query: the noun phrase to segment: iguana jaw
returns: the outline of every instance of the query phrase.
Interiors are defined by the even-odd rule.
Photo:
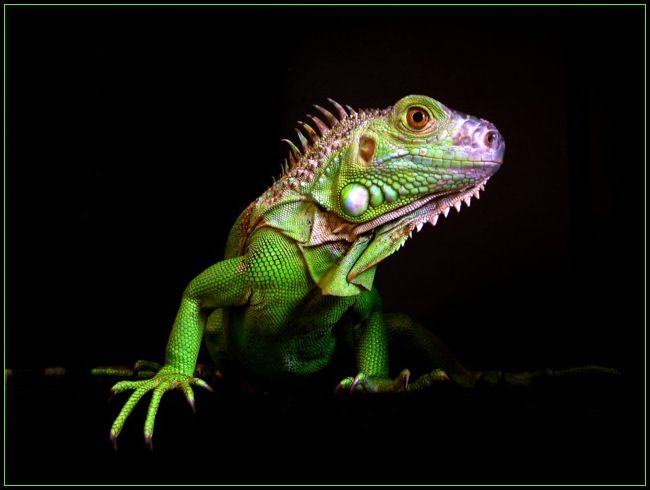
[[[359,225],[354,229],[359,235],[376,228],[377,232],[385,232],[395,228],[408,228],[408,232],[412,232],[416,227],[419,231],[424,223],[429,222],[435,226],[441,213],[445,218],[453,206],[459,213],[463,202],[469,207],[472,197],[479,199],[479,193],[483,190],[490,177],[486,177],[476,185],[461,190],[444,192],[424,197],[392,212],[365,223]]]
[[[370,272],[377,264],[401,248],[415,229],[419,231],[426,222],[436,225],[440,215],[447,216],[453,206],[460,212],[463,201],[468,207],[473,197],[478,198],[489,177],[486,177],[476,185],[465,189],[444,195],[429,196],[413,203],[410,207],[417,205],[414,209],[404,212],[404,208],[395,211],[401,211],[401,215],[366,234],[372,237],[371,241],[358,258],[347,274],[347,281],[353,284],[360,284],[367,288],[366,272]],[[363,233],[357,236],[364,237]]]
[[[440,216],[446,217],[453,206],[459,213],[463,202],[469,207],[472,198],[479,199],[480,191],[484,190],[486,184],[490,177],[488,176],[473,186],[457,191],[443,192],[426,196],[367,222],[356,224],[348,222],[329,212],[317,213],[315,218],[309,245],[317,245],[325,242],[342,240],[353,242],[361,236],[374,232],[375,236],[391,232],[395,240],[400,240],[400,247],[410,235],[414,229],[420,230],[424,224],[428,222],[435,226]]]

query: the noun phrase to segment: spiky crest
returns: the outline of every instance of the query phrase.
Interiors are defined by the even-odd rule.
[[[344,107],[333,99],[326,99],[332,104],[338,117],[328,110],[316,104],[313,105],[324,117],[328,124],[316,116],[309,114],[305,115],[314,123],[318,132],[306,123],[297,121],[306,133],[306,137],[299,128],[295,129],[302,151],[291,140],[283,139],[289,146],[288,165],[286,159],[281,177],[293,177],[300,183],[308,183],[313,179],[315,171],[322,165],[330,152],[340,146],[342,141],[348,133],[369,119],[387,114],[390,108],[383,110],[373,109],[356,111],[347,104],[347,112]]]

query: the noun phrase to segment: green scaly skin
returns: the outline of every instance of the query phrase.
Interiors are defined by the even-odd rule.
[[[282,177],[242,213],[231,230],[224,259],[198,275],[186,288],[169,338],[163,367],[141,361],[135,370],[149,370],[151,379],[117,382],[112,392],[133,391],[110,430],[114,444],[135,404],[148,392],[153,392],[144,427],[145,440],[151,446],[155,418],[163,393],[179,388],[194,409],[193,385],[210,389],[206,382],[195,376],[197,357],[203,337],[215,362],[221,362],[225,356],[243,366],[252,377],[265,383],[281,383],[307,379],[327,367],[340,340],[334,331],[352,330],[358,373],[341,381],[338,390],[384,392],[423,388],[435,382],[450,379],[464,386],[473,386],[480,379],[525,384],[540,372],[508,375],[470,371],[459,364],[433,334],[404,315],[383,315],[380,295],[372,284],[377,264],[401,247],[412,232],[427,222],[435,225],[440,215],[446,216],[450,208],[469,204],[501,165],[505,147],[502,137],[491,123],[452,110],[429,97],[410,95],[384,110],[347,111],[331,99],[337,116],[316,105],[326,122],[309,115],[319,132],[301,122],[305,135],[298,131],[302,152],[290,142],[291,152]],[[388,345],[394,340],[421,348],[429,356],[433,370],[409,385],[409,370],[404,370],[394,379],[389,376]]]

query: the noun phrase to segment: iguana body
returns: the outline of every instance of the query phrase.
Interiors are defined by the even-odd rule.
[[[134,406],[150,390],[153,394],[145,424],[145,438],[151,443],[155,416],[161,397],[167,390],[181,388],[193,407],[192,385],[208,386],[194,375],[198,353],[204,334],[211,355],[217,362],[226,354],[257,380],[274,383],[308,379],[329,365],[343,330],[352,329],[358,371],[341,381],[338,388],[365,391],[398,391],[425,386],[433,380],[446,378],[472,385],[481,374],[464,369],[446,354],[435,337],[403,315],[384,316],[373,280],[377,264],[401,247],[412,232],[428,222],[435,225],[439,217],[477,197],[487,180],[499,169],[506,145],[492,123],[457,112],[426,96],[407,96],[386,110],[347,111],[333,101],[338,117],[317,106],[328,123],[309,115],[319,132],[302,123],[306,136],[298,132],[303,151],[292,145],[289,161],[281,178],[241,214],[230,232],[224,260],[207,269],[191,282],[184,293],[168,343],[164,366],[149,380],[120,382],[113,387],[114,392],[134,390],[112,427],[111,436],[114,442]],[[410,385],[406,369],[395,379],[389,378],[388,343],[394,335],[423,348],[430,355],[432,372]]]

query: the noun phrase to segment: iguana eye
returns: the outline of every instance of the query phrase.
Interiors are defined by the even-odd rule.
[[[424,109],[420,107],[411,107],[407,114],[407,123],[411,129],[420,130],[427,126],[430,119],[429,113]]]

